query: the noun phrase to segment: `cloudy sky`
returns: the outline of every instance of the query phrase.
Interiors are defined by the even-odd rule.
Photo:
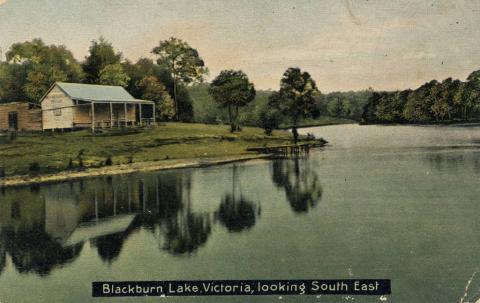
[[[0,0],[0,46],[4,53],[12,43],[39,37],[49,44],[65,44],[80,61],[86,55],[91,40],[103,36],[128,58],[134,61],[140,57],[151,57],[150,51],[161,40],[174,36],[185,40],[200,52],[214,77],[221,69],[243,69],[259,89],[276,89],[283,71],[288,67],[297,66],[310,72],[323,92],[338,90],[356,90],[368,88],[391,90],[416,87],[432,79],[442,80],[447,77],[463,79],[472,71],[480,68],[480,1],[390,0],[219,0]]]

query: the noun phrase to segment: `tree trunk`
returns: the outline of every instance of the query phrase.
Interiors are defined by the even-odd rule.
[[[228,109],[230,124],[230,131],[232,134],[235,130],[235,128],[233,120],[231,105],[229,103],[228,108]]]
[[[175,111],[175,120],[179,120],[178,110],[177,93],[176,74],[175,76],[175,73],[173,78],[174,86],[174,95]]]
[[[240,131],[239,123],[238,122],[239,111],[239,107],[240,106],[236,105],[235,114],[235,129],[236,131]]]
[[[297,124],[296,118],[293,122],[292,131],[294,142],[295,145],[297,145],[298,139],[299,133],[298,135]]]
[[[174,98],[175,113],[174,120],[179,121],[178,107],[177,96],[177,76],[175,68],[175,58],[172,62],[173,86],[174,94]]]

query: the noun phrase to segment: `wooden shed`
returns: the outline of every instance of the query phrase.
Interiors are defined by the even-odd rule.
[[[151,101],[137,99],[130,95],[123,87],[115,86],[85,84],[56,82],[40,100],[42,111],[43,130],[59,129],[90,128],[93,130],[96,128],[103,128],[139,126],[155,123],[155,103]]]
[[[29,103],[25,102],[16,102],[14,103],[10,103],[0,104],[0,131],[42,131],[42,110],[39,108],[33,108]]]

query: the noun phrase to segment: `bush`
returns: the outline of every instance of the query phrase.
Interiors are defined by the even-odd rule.
[[[281,115],[279,111],[275,109],[270,108],[266,108],[260,113],[259,117],[260,121],[259,122],[259,126],[263,128],[265,130],[265,134],[270,135],[272,134],[273,130],[278,128],[281,120]]]
[[[40,167],[39,163],[35,161],[35,162],[30,163],[29,167],[29,171],[35,173],[40,171]]]
[[[80,169],[84,168],[83,158],[82,157],[84,154],[84,149],[83,149],[79,151],[77,156],[78,164],[78,168]]]

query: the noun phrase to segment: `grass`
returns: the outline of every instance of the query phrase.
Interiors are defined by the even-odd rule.
[[[286,144],[291,141],[291,134],[285,131],[275,131],[272,136],[265,136],[262,129],[249,127],[243,128],[242,132],[231,134],[227,125],[215,125],[176,123],[165,123],[154,128],[141,131],[135,130],[122,131],[116,130],[97,134],[93,134],[88,131],[79,131],[62,134],[57,133],[29,134],[20,135],[13,141],[0,138],[0,165],[5,171],[6,176],[41,173],[52,173],[79,168],[78,152],[83,151],[82,160],[84,167],[96,167],[105,165],[105,161],[110,157],[113,165],[123,164],[131,162],[156,161],[168,159],[182,159],[208,157],[217,157],[235,155],[248,154],[245,148]],[[36,168],[33,172],[32,167]]]
[[[298,127],[303,127],[324,126],[328,125],[349,124],[356,124],[359,122],[354,120],[343,118],[327,116],[322,116],[316,119],[305,119],[298,123]],[[290,128],[292,127],[289,125],[283,124],[279,127],[283,129]]]

